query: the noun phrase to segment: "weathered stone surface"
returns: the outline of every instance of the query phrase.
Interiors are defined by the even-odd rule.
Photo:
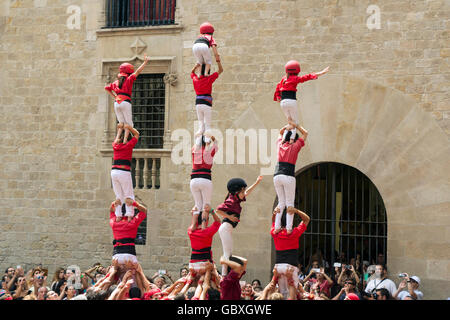
[[[309,132],[307,143],[300,154],[296,170],[320,161],[335,161],[356,167],[372,180],[382,195],[388,213],[388,264],[391,275],[401,272],[420,275],[425,298],[447,298],[450,270],[448,247],[450,242],[449,215],[449,146],[450,124],[448,22],[450,9],[447,1],[388,0],[380,3],[381,30],[369,30],[366,25],[368,4],[363,1],[279,1],[184,1],[177,4],[177,22],[183,27],[172,32],[156,27],[145,32],[127,31],[106,34],[96,33],[105,22],[103,3],[85,0],[47,1],[3,1],[0,7],[0,102],[4,125],[0,156],[0,199],[3,205],[0,215],[7,218],[0,226],[0,260],[2,267],[43,263],[52,271],[60,265],[77,264],[83,269],[98,261],[108,264],[112,250],[108,208],[114,196],[110,181],[111,158],[100,154],[104,142],[109,148],[111,141],[103,141],[107,123],[116,123],[110,101],[104,90],[106,72],[102,60],[116,66],[134,55],[129,46],[139,37],[148,47],[144,50],[152,57],[175,57],[170,63],[170,71],[179,77],[176,85],[170,87],[169,130],[185,129],[193,134],[195,121],[194,94],[189,74],[194,62],[191,45],[201,23],[208,20],[216,27],[215,36],[225,71],[214,84],[213,126],[223,134],[220,157],[226,160],[226,128],[280,129],[286,122],[278,104],[273,101],[273,90],[283,74],[285,61],[292,59],[300,60],[303,73],[316,72],[329,65],[330,74],[298,86],[299,121]],[[161,190],[136,190],[136,194],[149,208],[146,246],[138,246],[138,258],[149,275],[162,267],[177,276],[180,267],[189,260],[190,250],[186,232],[193,202],[189,187],[190,164],[174,165],[169,158],[163,158],[161,168]],[[272,177],[268,175],[243,205],[242,222],[234,232],[235,253],[250,259],[246,280],[259,279],[268,282],[272,268],[270,226],[270,216],[275,198]],[[265,165],[233,164],[214,164],[212,205],[220,205],[226,194],[226,183],[230,177],[240,176],[252,183]],[[78,5],[82,10],[80,29],[67,29],[68,5]],[[167,64],[153,60],[144,72],[167,72]],[[216,234],[212,245],[216,262],[222,253],[220,239]]]

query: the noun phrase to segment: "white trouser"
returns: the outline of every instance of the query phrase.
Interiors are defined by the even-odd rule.
[[[286,274],[289,267],[294,268],[292,275],[295,287],[296,289],[298,286],[298,268],[289,264],[285,263],[281,263],[279,264],[275,264],[274,268],[275,267],[279,276],[278,281],[279,289],[284,298],[287,299],[289,295],[288,280]]]
[[[277,194],[278,200],[278,204],[277,206],[280,210],[280,212],[276,214],[275,223],[275,229],[281,229],[281,219],[284,209],[290,207],[294,207],[295,201],[296,180],[295,177],[284,175],[277,175],[273,178],[275,190]],[[293,214],[286,214],[286,229],[292,230],[293,220]]]
[[[297,100],[293,99],[285,99],[281,100],[280,105],[286,117],[287,120],[289,116],[292,120],[295,124],[298,124],[298,115],[297,104]],[[292,134],[290,139],[294,139],[296,134],[296,128],[293,128],[295,129],[290,130]],[[286,135],[287,131],[285,131]]]
[[[122,253],[120,254],[116,254],[111,258],[114,260],[118,260],[119,265],[120,264],[124,264],[128,261],[130,261],[134,263],[138,263],[137,257],[134,255],[126,253]]]
[[[192,193],[197,210],[192,214],[199,214],[203,209],[206,204],[211,205],[211,201],[213,185],[211,180],[203,178],[195,178],[190,180],[190,185],[191,193]]]
[[[196,107],[197,115],[199,123],[199,129],[196,134],[197,135],[203,135],[203,134],[211,129],[211,123],[212,107],[205,104],[197,104]]]
[[[132,127],[133,127],[132,114],[132,104],[127,101],[122,101],[120,104],[116,102],[114,104],[114,108],[117,119],[119,123],[124,123],[128,124]]]
[[[223,257],[227,259],[229,259],[232,254],[233,246],[233,240],[232,235],[233,227],[230,223],[226,222],[222,223],[219,229],[219,234],[221,239],[223,252]],[[223,264],[225,265],[222,265],[222,276],[226,275],[227,273],[227,265]]]
[[[193,269],[196,272],[198,272],[203,269],[209,264],[209,261],[198,261],[200,262],[191,263],[190,261],[189,265],[189,269]]]
[[[113,189],[117,199],[121,200],[121,204],[125,203],[125,199],[129,198],[133,200],[135,199],[134,194],[131,173],[130,171],[126,171],[113,169],[111,171],[111,178]],[[126,205],[126,216],[134,216],[134,211],[132,206]],[[116,207],[115,216],[122,216],[122,212],[121,209],[122,205]]]
[[[207,44],[203,43],[194,43],[193,48],[193,53],[197,61],[200,65],[204,64],[208,64],[211,65],[212,63],[212,58],[210,50]]]

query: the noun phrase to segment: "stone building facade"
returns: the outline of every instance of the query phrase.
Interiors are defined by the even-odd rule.
[[[75,264],[85,269],[97,261],[108,263],[112,250],[108,207],[114,196],[110,183],[111,145],[115,132],[115,121],[112,102],[103,89],[106,82],[114,79],[118,65],[124,61],[139,65],[145,52],[152,58],[143,73],[163,73],[165,86],[164,146],[156,150],[136,150],[133,156],[147,162],[160,158],[159,189],[135,189],[135,193],[149,208],[146,244],[137,248],[138,258],[148,274],[164,268],[176,276],[181,265],[189,261],[190,250],[187,229],[193,202],[189,187],[190,163],[177,163],[181,138],[191,146],[195,124],[194,93],[189,75],[194,63],[192,45],[202,21],[210,21],[216,28],[215,36],[225,71],[214,84],[213,126],[221,140],[221,162],[213,166],[213,205],[218,205],[226,195],[226,181],[237,175],[252,183],[265,167],[263,180],[244,205],[242,221],[234,234],[235,252],[250,259],[246,280],[258,278],[267,283],[273,265],[271,239],[269,232],[271,211],[276,197],[268,163],[251,163],[248,153],[243,164],[225,161],[231,154],[233,137],[226,134],[226,129],[271,131],[285,125],[284,116],[273,99],[273,92],[288,59],[300,60],[303,74],[318,71],[329,65],[331,72],[318,80],[302,84],[299,95],[300,122],[309,132],[308,143],[301,152],[296,167],[299,172],[311,164],[330,161],[355,167],[371,179],[381,193],[387,212],[387,262],[391,275],[404,271],[421,276],[421,287],[427,299],[445,299],[450,285],[450,137],[449,56],[450,5],[446,0],[414,1],[301,0],[263,1],[258,0],[176,1],[175,24],[124,28],[106,28],[106,0],[5,0],[0,11],[0,98],[3,117],[3,137],[0,149],[0,198],[2,202],[0,232],[0,266],[44,264],[52,270],[61,265]],[[217,234],[213,243],[214,256],[217,261],[222,251]],[[373,28],[371,19],[378,19],[380,25]],[[373,4],[379,11],[367,10]]]

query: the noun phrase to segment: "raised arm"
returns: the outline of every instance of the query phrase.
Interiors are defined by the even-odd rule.
[[[221,222],[220,218],[218,217],[214,209],[210,209],[212,210],[210,212],[215,222]]]
[[[147,63],[149,62],[150,58],[151,57],[148,57],[145,53],[144,60],[144,61],[138,68],[134,73],[134,74],[136,77],[139,76],[139,75],[142,71]]]
[[[223,211],[219,210],[215,210],[215,212],[223,218],[227,218],[231,221],[234,222],[238,222],[239,220],[236,216],[230,215]]]
[[[284,134],[285,130],[287,130],[287,128],[288,128],[290,124],[286,125],[280,129],[279,134],[281,138]]]
[[[250,194],[254,189],[261,181],[262,180],[262,176],[258,176],[258,177],[255,183],[248,188],[246,189],[245,194],[246,197],[250,195]]]
[[[278,281],[278,275],[275,268],[273,270],[273,275],[272,279],[264,289],[262,293],[256,300],[267,300],[270,293],[272,293],[275,289],[275,287]]]
[[[245,271],[247,263],[247,260],[244,258],[236,256],[235,257],[239,259],[243,262],[243,266],[238,263],[225,258],[222,256],[220,259],[220,263],[228,266],[235,272],[239,274],[243,273]]]
[[[220,75],[223,71],[223,67],[220,61],[221,60],[217,61],[218,67],[218,74]]]
[[[326,67],[326,68],[319,72],[315,73],[315,75],[319,77],[320,76],[326,74],[329,70],[329,66]]]
[[[295,123],[291,121],[288,121],[290,125],[291,125],[300,131],[302,135],[302,138],[305,142],[306,140],[308,135],[308,131],[298,124]]]

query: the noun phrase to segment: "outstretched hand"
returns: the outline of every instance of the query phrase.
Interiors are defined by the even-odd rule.
[[[329,66],[326,67],[326,68],[321,71],[315,74],[318,76],[320,76],[326,74],[329,70]]]

